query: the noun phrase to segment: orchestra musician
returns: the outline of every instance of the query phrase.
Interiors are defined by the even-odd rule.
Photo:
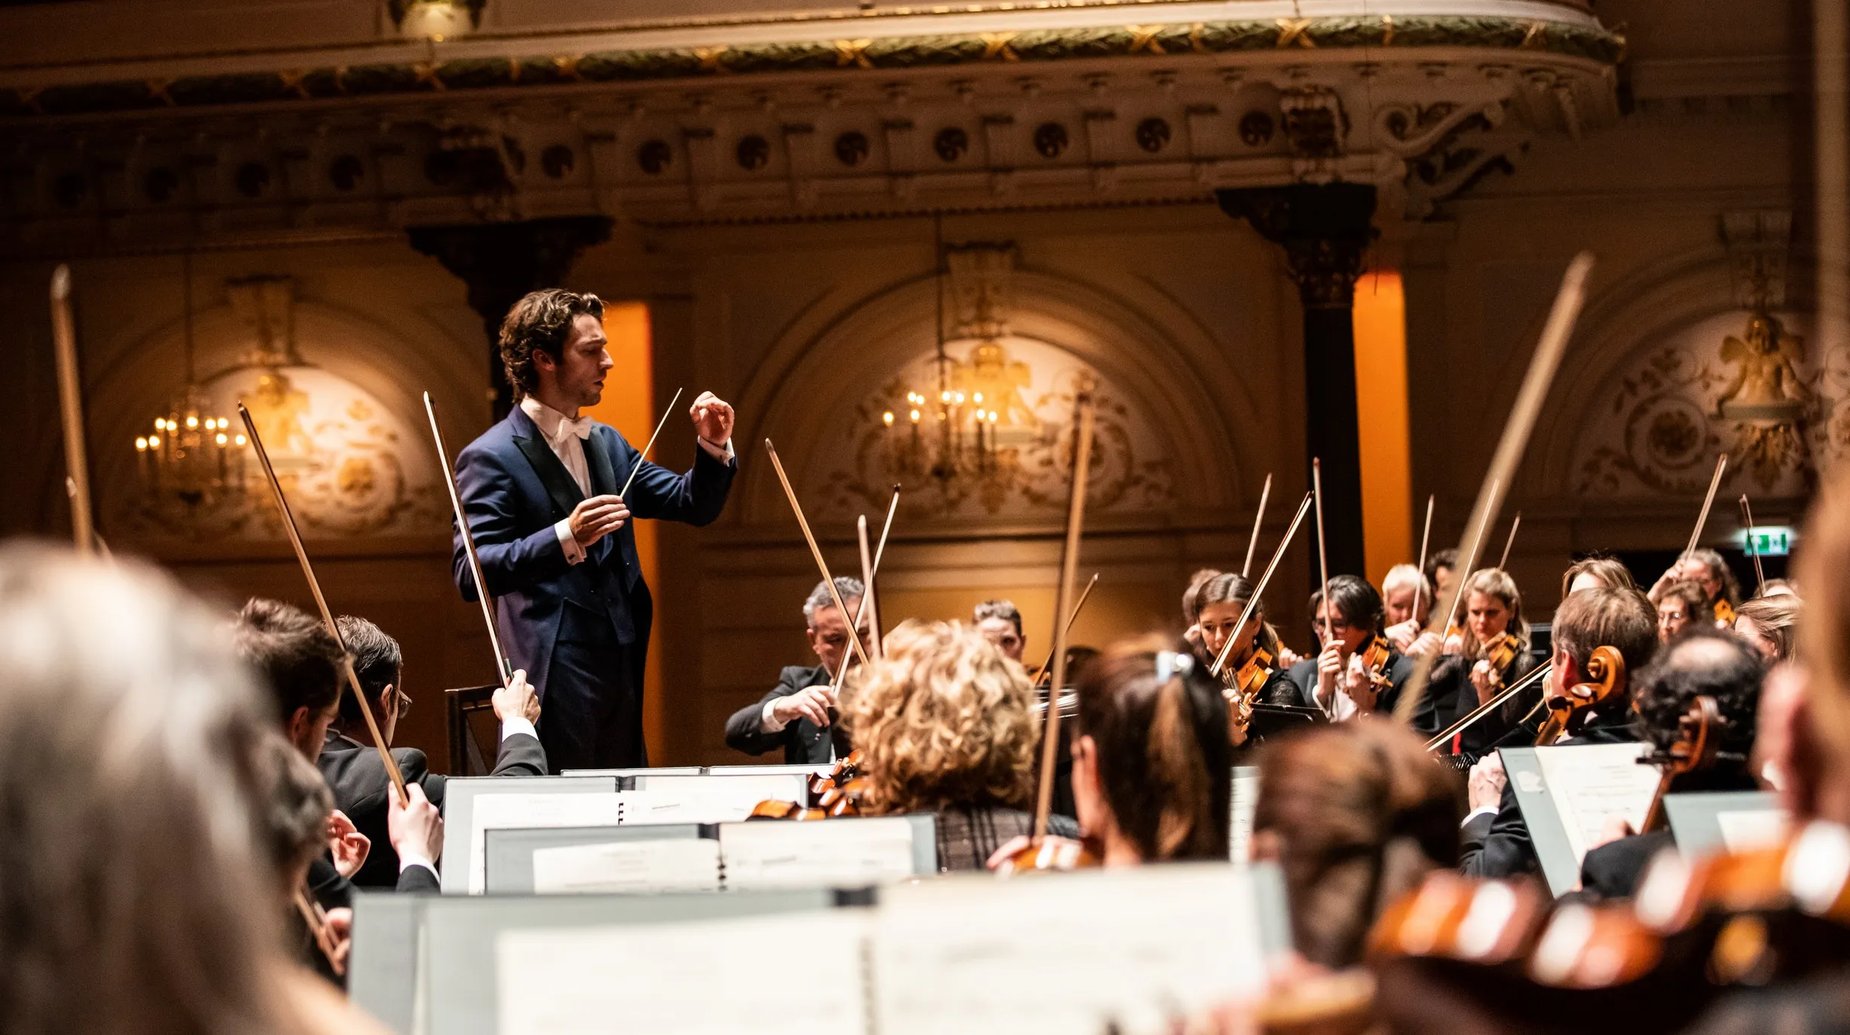
[[[7,673],[7,692],[0,696],[0,806],[7,818],[5,879],[0,881],[1,994],[7,1031],[16,1035],[126,1035],[143,1032],[289,1032],[304,1035],[369,1035],[383,1030],[288,957],[266,794],[258,779],[262,743],[276,725],[269,696],[230,647],[221,621],[167,577],[135,561],[86,562],[36,546],[0,547],[0,665]]]
[[[1792,656],[1795,637],[1803,605],[1797,596],[1785,594],[1748,600],[1737,609],[1733,630],[1757,651],[1769,666],[1785,661]]]
[[[318,771],[281,734],[270,734],[260,744],[255,785],[259,787],[265,837],[262,844],[275,880],[275,900],[295,936],[295,954],[299,961],[336,985],[342,985],[346,959],[351,946],[351,908],[327,910],[319,938],[296,908],[295,899],[317,857],[329,849],[329,835],[334,813],[334,799]]]
[[[1428,635],[1426,626],[1434,600],[1434,591],[1419,568],[1409,564],[1397,564],[1389,570],[1383,581],[1382,593],[1386,627],[1384,633],[1397,651],[1410,656],[1417,656],[1438,641],[1436,637],[1421,640]]]
[[[1413,668],[1413,662],[1390,648],[1378,673],[1365,671],[1363,653],[1383,631],[1384,613],[1381,598],[1373,586],[1358,576],[1344,574],[1330,577],[1327,616],[1322,591],[1311,594],[1312,633],[1319,653],[1292,666],[1287,673],[1297,691],[1296,705],[1318,708],[1336,720],[1392,708],[1395,695]],[[1333,638],[1325,642],[1326,616]]]
[[[1233,627],[1251,601],[1253,584],[1238,573],[1218,573],[1197,586],[1192,599],[1195,610],[1190,624],[1199,631],[1201,642],[1194,653],[1204,673],[1221,652],[1230,637],[1235,641],[1221,674],[1222,685],[1233,686],[1236,675],[1257,649],[1276,660],[1280,651],[1279,639],[1275,629],[1266,621],[1263,604],[1255,608],[1244,627],[1236,631]],[[1296,688],[1275,661],[1265,667],[1268,674],[1253,704],[1294,705],[1300,703]]]
[[[1072,779],[1079,829],[1098,845],[1106,867],[1174,860],[1227,860],[1229,847],[1231,752],[1224,699],[1191,654],[1167,649],[1148,639],[1117,643],[1084,665],[1078,679]],[[990,858],[991,868],[1028,844],[1026,837],[1013,839]]]
[[[1709,548],[1697,548],[1682,556],[1652,587],[1653,593],[1666,584],[1675,581],[1693,581],[1701,586],[1706,596],[1705,604],[1713,620],[1725,626],[1732,623],[1734,611],[1740,604],[1742,597],[1737,579],[1719,552]]]
[[[1422,573],[1433,590],[1435,600],[1443,599],[1456,580],[1458,561],[1456,548],[1446,548],[1434,552],[1427,560]]]
[[[1688,628],[1692,619],[1709,613],[1708,597],[1701,585],[1692,581],[1681,580],[1661,584],[1652,598],[1657,610],[1659,641],[1667,643]]]
[[[1637,589],[1587,589],[1569,595],[1555,612],[1552,632],[1553,666],[1544,682],[1546,695],[1562,695],[1567,687],[1586,681],[1587,666],[1597,646],[1611,646],[1621,654],[1627,674],[1639,671],[1651,660],[1657,644],[1655,615],[1648,600]],[[1463,826],[1460,868],[1468,876],[1507,877],[1534,871],[1538,864],[1526,827],[1497,754],[1481,759],[1471,770],[1468,788],[1470,811]],[[1557,741],[1562,744],[1616,743],[1637,739],[1630,723],[1629,690],[1622,687],[1613,699],[1590,712],[1579,733]]]
[[[507,416],[457,454],[456,483],[513,668],[523,670],[545,704],[539,737],[553,770],[647,766],[642,726],[643,675],[653,607],[639,564],[631,518],[657,518],[705,526],[720,516],[737,466],[731,443],[733,408],[707,391],[689,409],[697,442],[693,468],[678,475],[647,460],[613,428],[579,413],[599,401],[612,364],[601,322],[603,303],[594,295],[550,289],[530,293],[511,307],[499,331],[499,354],[519,401]],[[453,577],[466,600],[477,597],[460,528],[453,538]]]
[[[356,886],[392,888],[400,876],[400,861],[389,840],[391,784],[382,761],[373,746],[354,694],[341,693],[337,713],[315,763],[333,796],[334,806],[373,847],[351,880]],[[389,746],[394,740],[397,724],[412,700],[403,690],[403,655],[399,643],[368,619],[341,615],[336,621],[357,676],[371,706],[382,737]],[[492,777],[544,776],[549,769],[534,726],[540,711],[539,700],[518,670],[508,685],[496,689],[490,701],[499,721],[499,745]],[[432,772],[425,753],[415,748],[395,748],[391,751],[405,781],[419,784],[427,800],[440,811],[444,808],[446,775]]]
[[[756,756],[781,748],[786,764],[828,763],[837,747],[833,731],[839,706],[833,684],[843,665],[855,663],[849,640],[849,625],[854,615],[842,616],[824,583],[819,582],[802,605],[808,641],[820,664],[813,666],[787,666],[781,670],[778,683],[761,699],[734,712],[724,725],[726,746]],[[839,575],[834,581],[836,591],[850,612],[859,612],[865,588],[859,579]],[[872,636],[869,620],[864,615],[857,633],[866,649]]]
[[[1427,692],[1427,701],[1414,716],[1412,728],[1430,733],[1447,728],[1493,698],[1528,672],[1535,664],[1530,648],[1530,626],[1523,620],[1521,594],[1513,579],[1501,569],[1488,568],[1475,571],[1464,583],[1464,630],[1459,642],[1447,644],[1448,652],[1434,671]],[[1480,754],[1501,740],[1535,703],[1518,697],[1456,734],[1450,748],[1453,754]]]
[[[279,730],[304,758],[315,763],[328,740],[328,732],[340,712],[342,647],[322,623],[293,605],[254,597],[240,611],[229,636],[238,655],[264,680]],[[330,909],[350,906],[354,887],[349,879],[358,864],[349,869],[330,853],[311,864],[309,884],[320,903]],[[436,859],[414,849],[425,840],[415,832],[406,841],[414,850],[398,854],[397,891],[421,892],[437,890]],[[406,788],[412,799],[408,804],[397,800],[395,791],[388,806],[387,833],[408,821],[402,816],[395,821],[389,813],[412,811],[410,825],[420,827],[442,822],[420,785],[411,781]]]
[[[1563,599],[1575,592],[1591,588],[1626,589],[1638,588],[1629,569],[1620,560],[1606,555],[1594,554],[1573,563],[1563,572],[1561,595]]]
[[[1295,947],[1309,962],[1327,967],[1347,967],[1361,961],[1364,937],[1380,909],[1414,887],[1428,871],[1452,868],[1458,856],[1460,819],[1465,801],[1457,777],[1432,763],[1420,738],[1388,721],[1366,718],[1353,722],[1321,726],[1265,745],[1258,751],[1259,791],[1252,822],[1251,853],[1255,860],[1276,860],[1284,874]]]
[[[1638,732],[1658,753],[1667,753],[1679,736],[1680,722],[1697,696],[1707,697],[1717,704],[1718,726],[1709,732],[1717,745],[1717,760],[1707,767],[1678,776],[1669,789],[1674,792],[1754,790],[1757,785],[1747,766],[1753,745],[1762,681],[1767,671],[1759,656],[1739,637],[1698,624],[1671,641],[1635,679],[1632,694]],[[1590,849],[1582,861],[1582,888],[1593,898],[1630,898],[1651,856],[1674,845],[1668,829],[1623,836]]]
[[[974,607],[972,619],[976,630],[999,648],[1004,655],[1017,663],[1022,665],[1026,642],[1020,612],[1012,601],[1004,599],[994,599],[981,602]]]
[[[1035,711],[1036,696],[1025,671],[979,632],[952,623],[904,621],[884,638],[883,653],[844,693],[842,721],[865,760],[859,807],[862,815],[935,812],[939,867],[945,871],[979,870],[1005,841],[1033,833],[1031,808],[1040,726]],[[1070,817],[1050,816],[1050,832],[1058,836],[1077,837],[1078,827]]]

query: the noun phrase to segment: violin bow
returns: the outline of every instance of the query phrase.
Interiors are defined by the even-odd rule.
[[[1269,471],[1263,484],[1262,491],[1256,511],[1248,546],[1240,573],[1243,578],[1248,575],[1254,554],[1257,540],[1266,508],[1272,483],[1272,475]]]
[[[1059,581],[1057,585],[1054,614],[1058,616],[1067,612],[1067,602],[1072,596],[1076,578],[1096,414],[1094,401],[1089,393],[1082,392],[1076,401],[1074,463]],[[1046,837],[1051,809],[1059,742],[1060,709],[1054,700],[1047,711],[1043,735],[1043,746],[1032,837],[1038,839]],[[1068,624],[1057,624],[1054,634],[1052,663],[1053,693],[1057,694],[1065,679]]]
[[[1448,743],[1458,734],[1501,707],[1524,690],[1545,678],[1552,668],[1552,662],[1537,667],[1527,674],[1426,742],[1425,750],[1431,751]]]
[[[858,637],[859,624],[862,614],[867,614],[871,627],[872,656],[878,658],[883,656],[881,628],[872,552],[869,535],[869,525],[864,514],[857,519],[857,538],[864,588],[862,600],[855,616],[856,624],[850,634]]]
[[[1590,253],[1582,252],[1570,262],[1500,439],[1467,527],[1483,527],[1496,505],[1497,486],[1511,478],[1516,470],[1559,366],[1585,300],[1586,283],[1594,262]],[[1439,651],[1430,651],[1420,656],[1394,708],[1394,719],[1408,724],[1424,697]],[[1454,612],[1466,579],[1461,577],[1449,588],[1443,611]]]
[[[1507,572],[1507,564],[1521,521],[1522,515],[1519,510],[1514,517],[1498,567],[1499,570]]]
[[[90,556],[96,553],[81,394],[81,376],[76,350],[74,323],[71,304],[72,277],[68,265],[61,264],[54,270],[50,283],[50,304],[55,353],[74,547],[79,555]]]
[[[431,395],[426,391],[423,398],[430,428],[451,503],[453,515],[461,535],[492,652],[496,662],[496,670],[504,685],[512,679],[512,667],[499,642],[497,627],[493,613],[493,606],[470,527],[468,523]]]
[[[1419,554],[1418,568],[1422,576],[1416,590],[1415,614],[1426,592],[1426,581],[1424,571],[1427,559],[1432,521],[1434,511],[1435,495],[1430,493],[1426,509]]]
[[[1738,499],[1746,525],[1745,543],[1754,565],[1757,583],[1755,597],[1764,596],[1766,580],[1761,559],[1755,540],[1754,531],[1755,525],[1748,496],[1744,494]]]
[[[850,613],[838,590],[817,542],[771,440],[766,437],[765,442],[767,453],[814,560],[817,565],[830,598],[841,615],[846,616]],[[854,653],[861,663],[865,664],[869,661],[866,649],[862,646],[857,630],[850,630],[849,641]],[[867,601],[863,595],[863,605]]]
[[[341,671],[357,701],[366,726],[391,783],[398,793],[400,802],[409,803],[404,777],[383,738],[369,702],[353,667],[351,658],[312,567],[297,525],[276,473],[248,409],[240,399],[237,407],[251,445],[258,458],[282,518],[282,523],[302,569],[325,626],[341,651]]]
[[[1718,457],[1704,501],[1686,548],[1679,560],[1688,558],[1696,550],[1728,463],[1728,455],[1722,452]]]
[[[1227,639],[1210,667],[1210,674],[1217,678],[1225,667],[1238,633],[1257,610],[1263,592],[1280,563],[1313,502],[1313,493],[1307,493],[1293,519],[1253,590],[1245,608],[1233,628],[1234,632]]]
[[[1463,564],[1458,570],[1452,593],[1446,605],[1447,617],[1444,625],[1440,627],[1440,636],[1444,636],[1458,623],[1460,609],[1466,598],[1463,588],[1473,571],[1484,538],[1488,530],[1487,525],[1493,511],[1485,511],[1483,520],[1478,525],[1470,541],[1468,554],[1460,554]],[[1493,510],[1500,490],[1501,480],[1493,477],[1489,483],[1489,496]]]
[[[864,593],[855,615],[853,628],[857,637],[861,623],[869,612],[869,596],[873,579],[877,574],[896,512],[901,486],[895,484],[882,532],[870,566],[864,568]],[[838,695],[844,685],[848,666],[841,664],[831,681],[831,695]]]
[[[653,432],[642,451],[638,456],[636,462],[618,495],[621,498],[627,497],[629,490],[660,433],[669,417],[674,411],[684,389],[678,387],[668,406],[664,410]]]
[[[1330,618],[1330,607],[1328,593],[1329,577],[1325,544],[1323,513],[1321,498],[1320,458],[1313,457],[1313,485],[1312,494],[1315,504],[1315,521],[1317,534],[1318,556],[1321,584],[1319,598],[1323,615],[1324,636],[1323,645],[1330,643],[1333,638],[1333,628]]]
[[[1081,592],[1071,612],[1067,616],[1064,628],[1069,634],[1073,625],[1099,579],[1099,573],[1095,572]],[[1051,649],[1048,657],[1035,672],[1031,684],[1038,687],[1044,677],[1048,676],[1054,657]]]

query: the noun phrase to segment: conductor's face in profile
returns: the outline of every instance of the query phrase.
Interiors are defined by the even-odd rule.
[[[587,313],[577,315],[558,358],[537,347],[532,353],[538,387],[535,394],[539,401],[554,409],[575,417],[581,408],[594,405],[601,399],[607,373],[614,364],[607,350],[608,341],[598,318]]]

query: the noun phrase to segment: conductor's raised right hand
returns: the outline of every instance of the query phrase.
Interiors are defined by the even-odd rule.
[[[572,535],[580,548],[587,549],[606,536],[614,533],[623,527],[630,517],[630,511],[619,496],[606,494],[589,497],[576,506],[569,518]]]
[[[777,700],[771,707],[771,717],[778,723],[787,724],[801,718],[806,718],[824,729],[830,725],[829,710],[836,707],[836,699],[831,687],[826,685],[807,687]]]

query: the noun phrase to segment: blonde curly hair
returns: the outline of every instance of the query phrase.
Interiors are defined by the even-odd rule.
[[[871,811],[883,813],[930,810],[946,806],[1023,808],[1034,791],[1033,759],[1041,726],[1033,708],[1034,692],[1024,670],[979,633],[961,623],[907,621],[893,630],[884,641],[884,656],[846,687],[841,707],[845,728],[868,759],[868,788],[862,802]]]

